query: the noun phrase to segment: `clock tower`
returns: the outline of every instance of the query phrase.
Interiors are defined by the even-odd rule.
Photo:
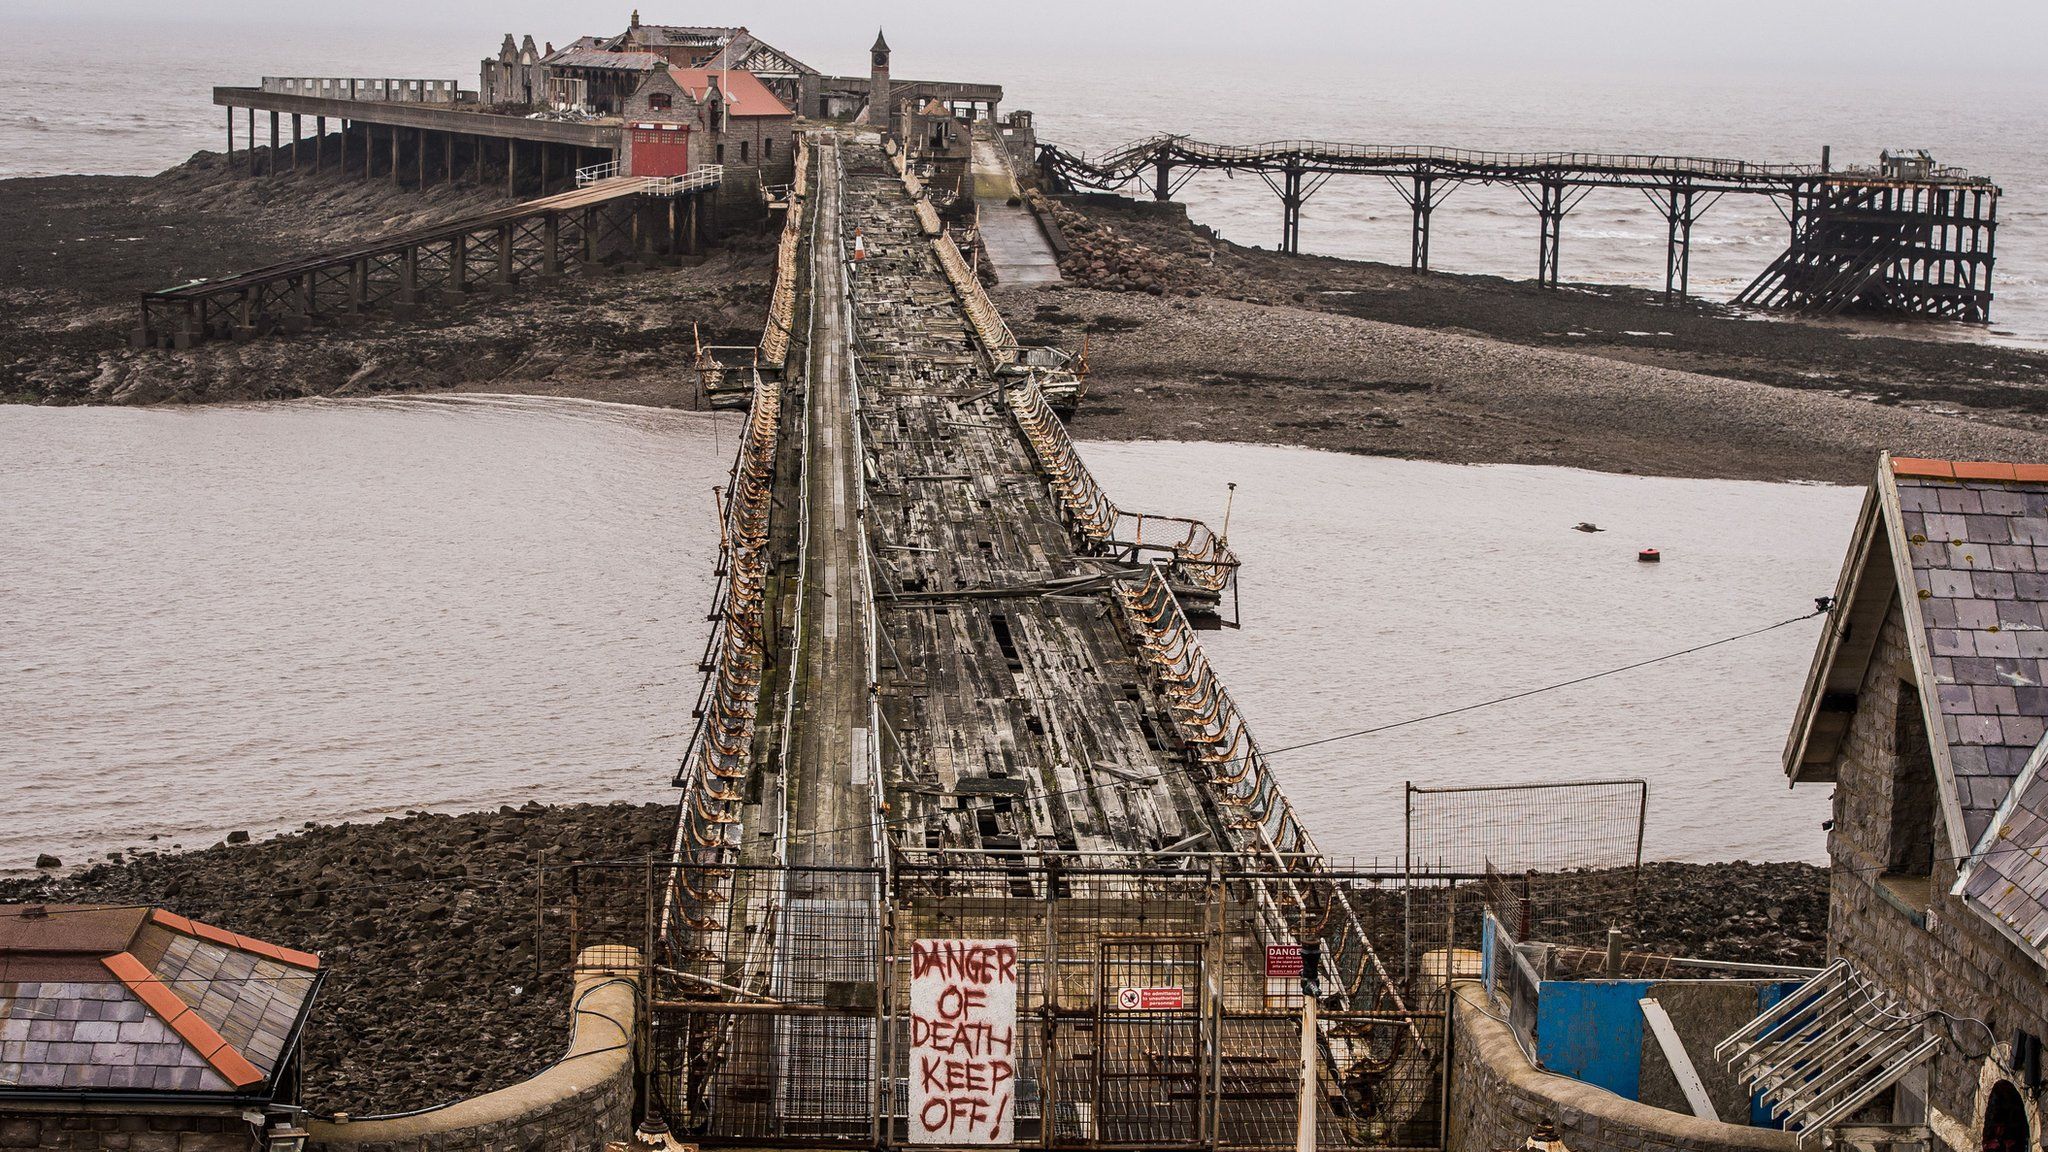
[[[886,133],[890,128],[893,112],[891,96],[890,67],[891,50],[880,30],[871,50],[871,88],[869,105],[868,122]]]

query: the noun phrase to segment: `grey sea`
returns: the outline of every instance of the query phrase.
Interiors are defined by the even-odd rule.
[[[545,800],[662,800],[688,734],[717,540],[711,490],[729,466],[735,426],[727,417],[551,399],[463,396],[159,410],[0,408],[0,812],[0,869],[127,848],[211,844],[228,832]],[[1089,462],[1124,505],[1221,518],[1227,481],[1239,483],[1230,536],[1246,558],[1242,629],[1208,633],[1207,647],[1265,743],[1275,749],[1536,688],[1804,614],[1830,587],[1860,494],[1847,488],[1638,478],[1550,468],[1452,466],[1238,444],[1086,444]],[[1810,620],[1741,642],[1555,693],[1274,757],[1290,795],[1330,854],[1388,863],[1401,849],[1403,786],[1621,778],[1650,780],[1650,854],[1690,859],[1821,859],[1827,792],[1787,790],[1776,759],[1819,624]],[[1649,542],[1669,557],[1654,567],[1634,560]]]

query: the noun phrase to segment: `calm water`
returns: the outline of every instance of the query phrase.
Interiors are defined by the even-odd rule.
[[[915,62],[906,54],[901,69],[994,79],[1006,85],[1007,107],[1035,109],[1044,138],[1096,152],[1157,132],[1179,132],[1227,143],[1291,137],[1484,149],[1680,153],[1774,162],[1815,162],[1828,143],[1838,164],[1872,163],[1883,148],[1929,148],[1941,161],[1995,177],[2003,188],[1993,330],[1935,329],[1963,337],[2048,345],[2048,126],[2048,86],[2019,87],[1946,68],[1897,69],[1880,83],[1841,82],[1796,69],[1737,79],[1560,70],[1544,75],[1431,71],[1385,58],[1340,70],[1303,62],[1277,67],[1118,57],[1113,62],[989,56]],[[229,29],[173,24],[123,25],[119,32],[29,22],[0,39],[0,176],[76,172],[149,174],[180,162],[196,149],[223,147],[222,112],[209,104],[212,85],[254,83],[261,74],[450,76],[474,87],[479,57],[496,50],[501,27],[487,17],[466,31],[448,28],[455,16],[426,12],[401,35],[375,25],[310,34],[253,21]],[[1567,216],[1561,258],[1566,278],[1662,287],[1665,234],[1662,216],[1636,192],[1602,191]],[[1511,189],[1471,186],[1452,194],[1433,218],[1432,258],[1439,270],[1530,277],[1537,259],[1535,212]],[[1409,216],[1395,192],[1377,178],[1344,178],[1330,182],[1307,207],[1302,240],[1309,251],[1406,264]],[[1728,196],[1695,225],[1693,286],[1703,297],[1732,297],[1783,248],[1788,228],[1767,200]],[[1201,176],[1181,194],[1197,217],[1240,243],[1273,245],[1280,234],[1278,201],[1261,181]],[[816,37],[805,19],[763,13],[751,22],[773,41],[828,70],[864,68],[861,55]],[[90,40],[92,63],[60,85],[46,83],[49,60],[74,57],[82,40]],[[571,13],[561,27],[533,29],[565,43],[596,18]]]
[[[148,411],[0,407],[0,811],[0,869],[145,842],[210,844],[228,831],[527,801],[663,798],[687,729],[716,538],[709,492],[728,466],[733,425],[701,415],[558,400],[452,397]],[[1797,614],[1831,586],[1859,494],[1837,488],[1629,478],[1543,468],[1461,467],[1235,445],[1095,444],[1087,455],[1127,506],[1220,517],[1225,479],[1240,483],[1230,534],[1248,558],[1242,631],[1209,634],[1210,651],[1269,748],[1407,717],[1613,666]],[[1392,733],[1278,757],[1286,787],[1329,853],[1372,858],[1399,851],[1401,783],[1650,777],[1652,854],[1678,858],[1822,858],[1826,790],[1786,791],[1776,757],[1818,625],[1809,623],[1642,672]],[[1668,553],[1656,569],[1632,560],[1645,544]],[[1569,531],[1581,519],[1611,528],[1598,536]]]
[[[1172,510],[1220,522],[1226,481],[1238,483],[1229,536],[1247,564],[1242,580],[1243,629],[1204,634],[1206,647],[1265,747],[1275,748],[1442,711],[1636,662],[1806,613],[1833,588],[1862,492],[1838,487],[1643,478],[1529,466],[1460,467],[1256,445],[1089,444],[1091,468],[1125,508]],[[1404,782],[1438,786],[1624,778],[1650,780],[1646,853],[1670,859],[1825,859],[1826,787],[1788,790],[1778,759],[1821,624],[1818,619],[1620,676],[1389,732],[1274,756],[1283,784],[1327,853],[1386,858],[1401,851]],[[1636,562],[1641,547],[1662,549],[1662,564]],[[1608,529],[1596,535],[1570,530],[1582,520]]]
[[[303,403],[196,410],[0,408],[0,805],[0,869],[145,841],[206,845],[231,830],[283,828],[305,820],[363,819],[415,808],[464,809],[549,800],[661,799],[681,752],[717,535],[709,488],[722,479],[732,433],[704,415],[576,402],[481,398]]]

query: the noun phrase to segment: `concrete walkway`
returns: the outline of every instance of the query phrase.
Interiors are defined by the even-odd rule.
[[[1013,205],[1008,202],[1021,194],[999,143],[977,134],[973,142],[973,182],[982,238],[1000,284],[1012,286],[1061,282],[1057,259],[1035,217],[1021,204]]]

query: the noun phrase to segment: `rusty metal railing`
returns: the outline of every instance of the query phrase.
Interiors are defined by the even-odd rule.
[[[1262,928],[1272,943],[1319,943],[1340,992],[1341,1006],[1349,1010],[1387,1002],[1400,1012],[1408,1008],[1343,888],[1332,876],[1321,852],[1287,800],[1239,709],[1211,666],[1160,565],[1154,565],[1144,580],[1119,581],[1116,586],[1124,621],[1153,680],[1169,703],[1173,727],[1223,812],[1245,863],[1269,877],[1257,904]]]
[[[1052,493],[1067,518],[1070,528],[1098,551],[1121,555],[1136,561],[1165,561],[1175,585],[1219,597],[1233,585],[1241,562],[1233,551],[1205,522],[1189,518],[1129,512],[1118,507],[1092,475],[1077,450],[1064,423],[1052,409],[1035,375],[1004,386],[1010,410],[1046,477]]]
[[[804,134],[796,135],[795,173],[784,228],[778,245],[776,278],[767,319],[760,344],[760,361],[764,367],[779,371],[785,367],[794,322],[798,276],[798,257],[808,198],[808,146]]]
[[[718,606],[711,679],[700,701],[698,724],[675,782],[682,790],[674,852],[676,861],[715,868],[730,863],[738,847],[744,782],[751,767],[754,726],[765,664],[764,599],[768,573],[768,544],[775,452],[781,400],[780,386],[757,375],[746,433],[739,449],[721,518],[721,545],[725,569]],[[714,874],[679,871],[665,903],[667,915],[698,931],[722,931],[719,909],[725,898],[715,885],[695,888],[688,880]]]

